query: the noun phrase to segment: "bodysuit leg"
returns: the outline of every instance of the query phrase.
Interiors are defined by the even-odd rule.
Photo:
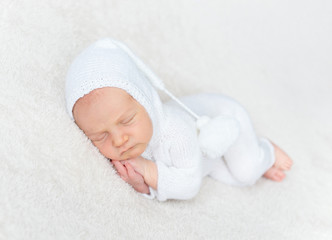
[[[275,159],[274,154],[274,149],[271,143],[266,139],[257,137],[253,127],[249,116],[247,112],[238,102],[231,98],[220,94],[201,94],[197,95],[183,97],[180,99],[195,112],[200,115],[206,115],[210,117],[214,117],[220,115],[226,115],[235,118],[238,122],[240,126],[240,134],[237,139],[226,152],[222,159],[214,159],[215,165],[209,174],[212,177],[227,184],[242,186],[251,185],[255,183],[274,163]],[[214,160],[206,160],[212,162]]]

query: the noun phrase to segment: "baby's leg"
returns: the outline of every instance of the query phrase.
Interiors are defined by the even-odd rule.
[[[181,99],[196,112],[201,115],[207,115],[211,117],[219,115],[225,115],[233,117],[239,122],[240,128],[240,135],[233,145],[228,149],[224,156],[224,158],[227,168],[223,167],[222,173],[220,169],[211,174],[215,179],[217,174],[227,174],[224,172],[228,169],[231,175],[238,181],[238,185],[250,185],[255,183],[267,170],[271,168],[275,160],[274,149],[271,143],[266,139],[262,138],[258,139],[256,135],[248,114],[242,106],[234,100],[228,97],[218,94],[199,94],[199,95],[184,97]],[[222,161],[220,164],[223,165]],[[221,178],[220,180],[224,182]]]
[[[249,184],[243,183],[241,182],[232,175],[229,169],[224,160],[224,159],[220,158],[222,159],[204,159],[203,165],[205,164],[210,165],[207,167],[211,170],[211,166],[213,166],[213,172],[212,170],[208,175],[213,178],[219,181],[228,185],[237,186],[245,186]]]

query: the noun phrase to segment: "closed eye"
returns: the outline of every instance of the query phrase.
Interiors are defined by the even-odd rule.
[[[126,125],[132,124],[131,123],[134,119],[136,115],[136,112],[135,114],[121,122],[121,124]]]
[[[99,136],[91,140],[94,142],[99,142],[105,139],[107,135],[106,131],[105,133],[103,133]]]

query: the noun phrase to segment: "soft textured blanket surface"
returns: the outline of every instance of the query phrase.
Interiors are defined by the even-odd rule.
[[[332,77],[331,68],[332,43],[331,23],[332,2],[323,0],[263,1],[177,0],[147,0],[41,1],[1,0],[0,5],[0,239],[256,239],[332,239]],[[139,195],[128,185],[120,179],[109,163],[93,146],[68,116],[65,109],[64,92],[65,75],[71,61],[84,48],[100,37],[112,37],[123,41],[163,79],[169,89],[179,96],[199,92],[219,92],[234,97],[248,109],[259,135],[268,137],[285,149],[294,160],[294,167],[281,184],[262,179],[253,187],[245,188],[230,187],[206,177],[197,197],[189,201],[151,201]]]

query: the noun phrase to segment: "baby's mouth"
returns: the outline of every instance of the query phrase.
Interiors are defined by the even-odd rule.
[[[120,156],[121,156],[127,152],[133,149],[136,145],[135,145],[131,147],[130,147],[127,149],[121,152]]]

